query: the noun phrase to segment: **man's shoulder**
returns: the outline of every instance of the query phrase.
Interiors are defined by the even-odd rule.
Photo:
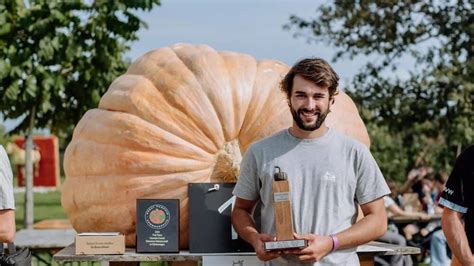
[[[466,171],[470,172],[474,171],[474,164],[471,163],[474,159],[474,145],[470,145],[462,151],[459,155],[456,160],[456,164],[455,168],[462,169],[466,169],[462,171]],[[473,181],[474,183],[474,180],[470,180]]]
[[[0,144],[0,156],[7,156],[7,154],[6,150],[3,145]]]
[[[339,142],[343,144],[344,144],[344,146],[350,149],[361,150],[367,150],[368,148],[365,144],[356,139],[355,138],[335,129],[331,129],[333,133],[334,138]]]
[[[470,159],[474,158],[474,145],[471,145],[467,147],[460,155],[460,156],[464,158],[468,158]]]
[[[287,129],[283,129],[269,136],[263,138],[254,142],[251,144],[249,149],[256,151],[257,150],[263,150],[271,147],[276,143],[281,143],[285,137],[285,136]]]

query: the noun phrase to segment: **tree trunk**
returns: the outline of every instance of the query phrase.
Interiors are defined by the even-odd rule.
[[[30,112],[30,118],[29,125],[25,141],[25,175],[25,191],[24,224],[24,228],[29,229],[33,228],[34,215],[33,184],[33,160],[32,156],[33,146],[33,132],[35,117],[36,109],[34,105]]]

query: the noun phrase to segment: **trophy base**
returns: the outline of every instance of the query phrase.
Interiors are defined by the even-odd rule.
[[[306,247],[308,245],[307,240],[301,239],[297,239],[299,240],[293,239],[295,240],[289,240],[273,241],[265,242],[264,245],[265,250],[268,251],[284,250],[291,249],[302,249]]]

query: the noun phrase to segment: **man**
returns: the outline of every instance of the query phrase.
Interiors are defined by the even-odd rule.
[[[14,203],[13,190],[12,179],[13,177],[10,163],[7,155],[4,148],[0,144],[0,243],[4,243],[13,242],[15,234],[15,218],[14,211],[15,207]]]
[[[291,127],[253,144],[246,153],[242,161],[240,177],[234,190],[236,200],[232,216],[233,225],[239,235],[253,246],[259,259],[265,261],[270,261],[270,265],[314,263],[318,265],[331,264],[355,265],[359,263],[355,250],[357,246],[382,236],[388,226],[382,197],[390,192],[384,178],[367,148],[361,143],[326,126],[325,120],[337,92],[338,76],[326,61],[317,58],[303,60],[294,65],[282,82],[281,86],[288,98],[288,104],[294,120]],[[290,184],[292,208],[296,238],[308,240],[309,246],[300,250],[293,250],[266,252],[263,247],[264,242],[274,240],[275,236],[274,212],[272,206],[272,184],[275,165],[287,173]],[[258,201],[261,201],[261,233],[258,232],[251,214]],[[365,217],[356,224],[357,204],[359,204]]]
[[[474,265],[474,257],[472,253],[474,249],[474,194],[472,190],[474,187],[474,145],[472,145],[461,153],[457,159],[453,170],[447,182],[446,186],[440,199],[439,203],[445,207],[442,216],[442,228],[447,240],[453,254],[453,265]],[[464,227],[462,220],[464,217]]]

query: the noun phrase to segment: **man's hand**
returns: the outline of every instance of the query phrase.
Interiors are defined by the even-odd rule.
[[[331,237],[311,234],[303,235],[299,235],[295,234],[295,239],[303,239],[308,241],[308,245],[306,248],[299,250],[293,250],[285,251],[285,254],[291,254],[296,255],[298,259],[302,262],[307,263],[312,263],[316,262],[320,260],[332,251],[333,243]]]
[[[14,210],[10,209],[6,209],[8,210],[0,210],[0,243],[6,243],[13,242],[14,240],[16,228],[15,223],[15,214]]]
[[[275,237],[267,234],[262,234],[258,232],[251,214],[257,202],[256,200],[252,201],[243,199],[237,197],[235,203],[234,208],[232,212],[232,223],[235,229],[239,235],[241,237],[250,244],[254,247],[257,256],[259,260],[264,261],[275,259],[281,255],[281,251],[266,252],[264,248],[264,243],[266,242],[275,240]]]
[[[256,254],[259,260],[263,261],[267,261],[272,260],[280,256],[281,255],[281,251],[273,251],[267,252],[264,247],[264,243],[270,241],[274,241],[277,239],[276,238],[270,235],[266,234],[257,234],[252,242],[252,246],[254,247]]]

